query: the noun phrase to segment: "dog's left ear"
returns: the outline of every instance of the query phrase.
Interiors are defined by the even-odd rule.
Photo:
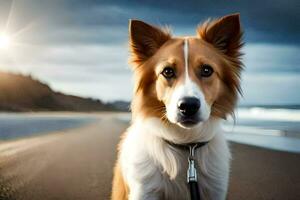
[[[240,52],[239,51],[241,47],[243,44],[241,40],[242,40],[242,33],[240,23],[240,19],[239,14],[231,14],[233,15],[228,15],[216,20],[210,21],[205,22],[202,26],[198,27],[197,32],[198,36],[204,40],[210,43],[215,47],[221,51],[229,56],[236,57],[240,56]]]
[[[131,52],[131,62],[134,64],[139,65],[146,61],[149,58],[154,55],[157,50],[168,40],[172,37],[171,36],[169,32],[167,31],[138,20],[130,20],[129,27],[130,48]]]

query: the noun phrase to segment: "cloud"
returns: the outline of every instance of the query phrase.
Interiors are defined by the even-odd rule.
[[[0,20],[0,24],[7,19],[7,10],[12,7],[11,26],[11,30],[18,30],[27,25],[33,22],[38,25],[29,32],[27,42],[52,44],[94,43],[101,43],[122,42],[127,39],[127,33],[128,19],[133,18],[137,18],[148,21],[155,24],[168,24],[179,30],[185,28],[194,30],[197,24],[209,17],[219,17],[231,13],[240,12],[243,26],[245,30],[245,37],[248,42],[258,42],[284,44],[292,44],[296,45],[300,43],[300,31],[299,26],[300,16],[298,13],[299,1],[293,0],[287,2],[282,0],[267,0],[262,3],[260,0],[246,1],[235,1],[231,3],[219,0],[215,1],[204,0],[200,1],[195,0],[182,2],[178,0],[167,0],[159,2],[151,0],[147,0],[142,2],[136,0],[132,1],[118,0],[114,1],[100,0],[102,1],[60,0],[54,0],[50,1],[44,0],[15,0],[12,6],[7,3],[0,3],[1,10],[5,11]]]
[[[280,43],[299,43],[300,40],[298,36],[300,32],[298,25],[300,18],[298,14],[299,1],[293,0],[288,2],[281,0],[267,0],[262,3],[260,0],[246,1],[235,1],[231,3],[219,0],[217,1],[204,0],[200,1],[195,0],[182,2],[178,0],[168,0],[159,2],[151,0],[143,1],[119,1],[88,1],[88,3],[80,1],[66,1],[66,8],[70,8],[81,14],[70,15],[75,21],[84,26],[103,24],[117,24],[119,25],[126,24],[128,18],[138,18],[149,21],[153,23],[166,23],[178,27],[195,27],[195,25],[209,17],[217,17],[231,13],[240,12],[242,21],[246,31],[246,39],[249,41],[258,41]]]
[[[17,68],[20,71],[24,73],[30,73],[45,80],[70,82],[78,80],[85,81],[91,81],[98,78],[99,75],[108,74],[114,75],[118,74],[120,75],[130,73],[130,70],[127,63],[128,51],[126,45],[95,45],[85,44],[87,45],[67,46],[62,46],[60,45],[56,46],[36,47],[38,48],[35,53],[28,51],[26,47],[20,48],[14,50],[14,57],[6,57],[6,59],[0,59],[0,68],[13,71]],[[16,66],[12,66],[13,63]]]
[[[300,100],[300,93],[298,92],[300,83],[300,73],[272,74],[257,74],[245,73],[243,76],[242,87],[244,92],[244,96],[241,100],[241,104],[256,105],[254,104],[263,105],[276,105],[299,104]]]
[[[300,61],[299,57],[300,53],[300,47],[289,45],[268,44],[260,43],[251,43],[245,45],[244,51],[245,53],[244,58],[244,62],[246,67],[246,71],[250,73],[264,74],[265,73],[285,73],[289,72],[300,73]]]
[[[116,75],[106,74],[99,74],[95,80],[85,81],[81,82],[80,80],[69,82],[60,81],[56,81],[55,84],[50,84],[54,90],[61,91],[70,94],[78,95],[86,97],[95,97],[105,101],[109,101],[121,99],[122,100],[131,100],[132,96],[132,92],[133,84],[132,77],[131,73],[121,75],[117,74]]]

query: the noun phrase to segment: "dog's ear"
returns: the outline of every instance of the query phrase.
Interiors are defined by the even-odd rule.
[[[216,48],[223,52],[225,54],[232,57],[236,57],[240,56],[240,52],[239,51],[243,44],[241,40],[242,40],[242,33],[240,23],[240,19],[239,14],[231,14],[233,15],[228,15],[223,17],[219,19],[206,21],[203,25],[198,27],[197,32],[198,36],[209,43],[210,43]]]
[[[138,65],[142,64],[144,62],[156,52],[165,42],[171,38],[169,31],[158,28],[138,20],[130,20],[129,27],[130,51],[131,49],[131,62]]]

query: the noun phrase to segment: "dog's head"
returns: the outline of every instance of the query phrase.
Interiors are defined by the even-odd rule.
[[[241,38],[242,34],[240,26],[239,14],[235,14],[226,16],[216,20],[209,20],[197,28],[197,35],[192,37],[172,37],[168,30],[156,27],[137,20],[131,20],[129,29],[130,35],[131,63],[134,69],[136,81],[135,92],[132,107],[133,115],[145,117],[157,117],[165,122],[175,124],[183,128],[188,129],[193,128],[212,117],[225,118],[227,114],[232,113],[237,100],[238,93],[240,89],[239,79],[242,66],[240,59]]]

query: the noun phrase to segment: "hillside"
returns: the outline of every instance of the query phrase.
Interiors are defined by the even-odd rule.
[[[83,98],[71,95],[68,95],[53,91],[49,86],[36,80],[29,76],[20,75],[3,72],[0,72],[0,111],[122,111],[126,111],[126,107],[121,108],[113,103],[106,104],[98,100],[87,98]]]

